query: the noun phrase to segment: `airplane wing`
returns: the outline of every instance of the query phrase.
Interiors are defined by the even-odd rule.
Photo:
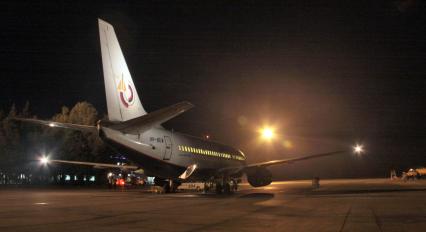
[[[108,127],[128,134],[138,134],[153,127],[169,120],[194,107],[194,105],[189,102],[184,101],[158,110],[136,118],[126,121],[111,125]]]
[[[77,161],[59,160],[48,160],[45,162],[52,163],[63,163],[68,164],[81,165],[92,166],[92,167],[101,169],[104,168],[115,168],[123,170],[138,170],[139,168],[138,166],[128,165],[119,165],[104,163],[87,162]]]
[[[92,126],[76,124],[68,123],[63,123],[51,121],[41,120],[37,119],[21,118],[12,118],[12,120],[19,121],[36,124],[52,127],[64,128],[69,129],[77,130],[87,132],[97,133],[97,129],[96,126]]]
[[[348,152],[345,150],[341,150],[343,151],[336,151],[304,156],[285,159],[268,161],[244,165],[244,166],[233,167],[229,167],[221,169],[219,172],[224,173],[226,173],[230,175],[238,173],[243,171],[244,172],[254,168],[265,167],[282,164],[290,164],[295,162],[300,161],[311,159],[328,156]]]

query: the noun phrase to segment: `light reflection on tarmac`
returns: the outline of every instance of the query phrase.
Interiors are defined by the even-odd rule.
[[[319,189],[312,189],[311,180],[275,182],[268,186],[255,189],[243,183],[237,193],[230,195],[205,194],[194,192],[185,192],[174,194],[155,194],[137,190],[73,189],[0,189],[0,231],[144,231],[417,231],[421,228],[426,228],[426,181],[407,182],[393,181],[385,179],[364,179],[360,180],[321,180]]]

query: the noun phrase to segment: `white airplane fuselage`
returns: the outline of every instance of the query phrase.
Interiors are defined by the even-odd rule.
[[[236,167],[245,165],[245,158],[242,152],[229,146],[207,140],[160,128],[153,128],[141,134],[136,135],[130,134],[123,134],[122,132],[106,127],[101,127],[101,138],[130,160],[142,168],[146,174],[166,179],[176,179],[190,166],[196,164],[197,168],[188,180],[205,181],[213,177],[218,170],[227,167]]]

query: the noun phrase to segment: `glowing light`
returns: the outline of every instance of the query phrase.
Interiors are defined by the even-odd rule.
[[[268,127],[265,127],[261,129],[260,132],[263,139],[268,140],[268,141],[273,139],[275,135],[274,130],[272,128]]]
[[[49,161],[48,157],[44,156],[41,158],[40,159],[41,164],[46,165]]]
[[[357,144],[353,147],[353,149],[355,154],[362,154],[364,152],[363,145]]]
[[[55,127],[55,124],[53,123],[49,123],[50,128],[51,127]]]
[[[120,178],[116,180],[116,185],[119,186],[124,186],[125,184],[125,183],[124,179]]]

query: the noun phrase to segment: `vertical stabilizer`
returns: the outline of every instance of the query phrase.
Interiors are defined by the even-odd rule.
[[[103,68],[105,87],[109,120],[114,121],[126,121],[146,114],[138,95],[118,41],[113,27],[108,23],[98,18],[100,38]]]

